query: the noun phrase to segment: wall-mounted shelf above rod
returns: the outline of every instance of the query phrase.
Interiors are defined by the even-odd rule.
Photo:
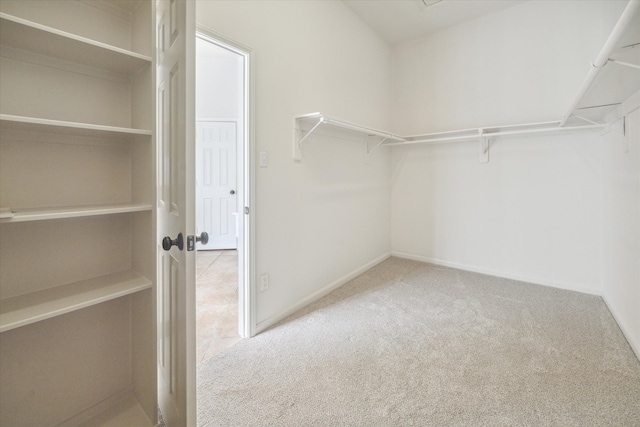
[[[375,141],[375,144],[371,147],[367,144],[367,153],[371,153],[382,145],[388,145],[384,143],[389,140],[394,141],[404,141],[404,138],[386,131],[379,130],[338,119],[326,116],[320,113],[313,113],[294,117],[293,159],[297,160],[302,160],[302,155],[301,148],[303,143],[315,132],[322,127],[327,127],[342,130],[354,135],[381,138]]]
[[[345,121],[328,117],[320,113],[314,113],[294,117],[294,129],[293,156],[295,160],[302,160],[301,146],[303,142],[321,126],[327,126],[344,130],[359,136],[376,137],[381,138],[371,147],[367,145],[368,155],[380,146],[405,146],[415,144],[440,144],[470,141],[479,141],[479,162],[488,163],[490,140],[497,137],[546,133],[561,133],[573,131],[582,131],[606,128],[605,124],[594,123],[587,125],[560,127],[561,121],[542,122],[486,127],[408,136],[401,136],[387,132],[361,126]]]
[[[551,122],[545,122],[521,124],[487,127],[435,133],[405,137],[405,141],[401,142],[384,144],[390,146],[403,146],[415,144],[440,144],[460,142],[477,140],[479,143],[479,162],[483,163],[487,163],[489,159],[489,154],[490,140],[497,137],[520,135],[529,135],[543,133],[550,133],[599,129],[606,127],[606,125],[594,124],[590,125],[563,127],[559,126],[560,121],[553,121]]]
[[[559,126],[572,125],[579,123],[604,123],[606,117],[615,112],[619,119],[620,113],[619,106],[632,95],[640,90],[640,0],[630,0],[597,57],[591,64],[591,68],[582,84],[574,101]]]

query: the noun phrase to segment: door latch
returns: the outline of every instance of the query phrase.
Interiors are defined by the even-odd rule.
[[[209,238],[208,233],[204,232],[203,232],[199,235],[201,236],[197,236],[191,235],[187,236],[187,251],[191,251],[195,250],[195,244],[196,242],[200,242],[204,245],[208,244]]]

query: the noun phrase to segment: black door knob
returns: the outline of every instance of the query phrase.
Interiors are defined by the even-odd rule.
[[[169,236],[164,237],[162,241],[162,246],[165,251],[169,251],[170,250],[172,246],[177,246],[179,250],[183,250],[184,244],[183,237],[182,233],[179,233],[176,239],[172,240]]]
[[[201,232],[201,234],[200,236],[196,236],[196,242],[200,242],[204,245],[206,245],[208,243],[209,239],[208,233],[206,232]]]
[[[235,190],[231,190],[230,193],[232,195],[236,194],[235,193]]]

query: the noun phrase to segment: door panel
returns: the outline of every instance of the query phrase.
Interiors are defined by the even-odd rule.
[[[207,245],[199,244],[198,249],[237,249],[237,232],[236,221],[238,209],[237,168],[237,123],[230,121],[198,121],[196,125],[196,146],[197,151],[196,162],[196,209],[197,233],[206,230],[209,234],[209,241]]]
[[[194,195],[195,191],[195,125],[195,85],[195,3],[187,0],[162,0],[158,2],[157,15],[158,44],[157,48],[158,124],[157,132],[158,150],[158,257],[159,263],[158,318],[158,363],[159,403],[166,426],[171,427],[195,426],[195,251],[188,252],[185,246],[181,249],[175,244],[165,251],[160,244],[165,235],[173,240],[181,233],[184,239],[195,231]]]

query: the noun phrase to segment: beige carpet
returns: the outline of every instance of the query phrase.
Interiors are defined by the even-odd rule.
[[[600,297],[592,296],[399,259],[391,258],[266,332],[250,340],[244,340],[202,364],[198,370],[198,426],[212,426],[640,426],[640,364]]]

